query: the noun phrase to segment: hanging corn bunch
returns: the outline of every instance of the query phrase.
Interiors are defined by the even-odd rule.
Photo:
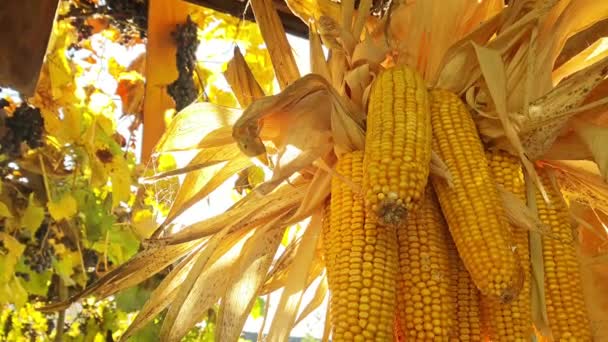
[[[189,107],[176,117],[156,153],[170,153],[171,139],[196,125],[198,117],[212,116],[197,142],[187,145],[202,151],[183,171],[202,170],[179,190],[179,201],[147,249],[75,298],[49,307],[57,310],[91,292],[106,297],[173,264],[177,265],[140,313],[126,337],[169,307],[160,338],[176,342],[218,302],[221,310],[216,323],[220,338],[238,336],[256,296],[283,289],[269,332],[269,341],[287,341],[291,329],[329,297],[324,338],[336,341],[433,341],[529,341],[533,324],[540,330],[539,318],[546,315],[555,341],[592,341],[589,321],[597,319],[586,315],[574,239],[569,224],[569,210],[544,170],[534,168],[534,161],[560,170],[560,179],[570,179],[569,197],[584,205],[600,204],[604,210],[606,167],[608,81],[608,47],[586,29],[608,18],[607,2],[587,0],[534,1],[470,0],[394,1],[390,9],[375,1],[328,1],[286,0],[291,10],[310,25],[311,69],[315,72],[301,78],[272,0],[251,0],[253,11],[260,24],[282,92],[263,97],[244,58],[233,58],[227,79],[245,108],[231,110],[210,104]],[[261,161],[273,173],[227,211],[174,232],[166,230],[176,216],[203,199],[233,175]],[[509,192],[525,210],[522,190],[524,173],[537,189],[537,211],[515,212],[505,201]],[[542,159],[590,159],[600,167],[576,175],[556,161],[546,162]],[[571,37],[580,34],[597,42],[567,52],[573,58],[557,67],[555,62]],[[530,216],[549,228],[540,232],[543,245],[528,243]],[[320,285],[313,300],[303,304],[303,293],[314,284],[323,284],[327,274],[327,289]],[[539,276],[543,280],[547,306],[530,308],[538,297]],[[532,252],[543,254],[545,269],[531,266]],[[284,250],[278,247],[286,230],[296,236]],[[309,225],[296,235],[290,227],[309,218]],[[570,184],[584,184],[593,198],[586,198]],[[375,13],[385,13],[385,19],[368,15],[373,2]],[[183,305],[200,297],[199,305]],[[242,254],[232,254],[243,243]],[[583,174],[595,177],[591,183]]]

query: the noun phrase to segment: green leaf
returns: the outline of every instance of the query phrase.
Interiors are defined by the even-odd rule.
[[[160,331],[161,325],[159,322],[151,322],[140,330],[127,340],[129,342],[143,342],[154,341],[158,340],[158,336],[160,335]]]
[[[27,301],[28,296],[27,292],[20,283],[20,279],[13,275],[7,283],[0,283],[0,303],[12,303],[18,308],[22,307]]]
[[[264,309],[266,304],[264,300],[260,297],[257,297],[250,314],[253,319],[257,319],[263,316],[264,314]]]
[[[29,196],[28,205],[21,218],[21,226],[27,229],[34,235],[37,230],[41,225],[45,215],[45,210],[38,202],[34,197],[33,191]]]
[[[127,312],[131,312],[136,311],[142,308],[143,304],[147,301],[150,296],[151,291],[143,288],[140,286],[135,286],[122,291],[116,295],[116,302],[117,308],[123,311]]]
[[[74,267],[79,261],[74,262],[72,253],[68,253],[63,256],[61,260],[54,260],[53,265],[55,272],[60,276],[67,286],[72,286],[76,284],[74,280],[70,277],[74,274]]]
[[[35,272],[28,266],[23,263],[23,259],[16,265],[16,271],[28,274],[29,280],[21,279],[21,283],[28,293],[41,296],[46,296],[47,294],[53,272],[50,270],[40,273]]]

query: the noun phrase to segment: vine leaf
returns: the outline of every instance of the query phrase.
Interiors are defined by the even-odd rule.
[[[59,221],[73,217],[77,212],[78,208],[77,203],[73,196],[69,194],[66,194],[57,201],[48,201],[47,208],[51,216],[55,221]]]
[[[34,193],[30,193],[28,201],[28,205],[23,214],[21,218],[21,226],[29,230],[31,233],[33,235],[41,225],[45,215],[45,210],[38,202],[34,197]]]

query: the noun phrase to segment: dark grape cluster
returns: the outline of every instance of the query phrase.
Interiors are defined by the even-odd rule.
[[[4,129],[2,130],[0,138],[1,152],[6,154],[14,158],[19,158],[21,155],[21,144],[25,143],[31,148],[36,148],[42,146],[42,137],[44,129],[44,122],[40,110],[24,102],[15,110],[12,116],[4,117]]]
[[[26,247],[23,254],[24,258],[24,263],[30,267],[34,272],[41,273],[51,268],[54,254],[55,254],[54,247],[47,242],[50,234],[49,229],[50,229],[48,223],[44,222],[36,232],[34,239],[29,239],[25,241]]]
[[[197,26],[188,15],[186,23],[177,25],[176,31],[172,32],[172,36],[177,47],[176,56],[176,61],[178,72],[178,79],[169,85],[167,90],[169,94],[174,100],[176,104],[176,110],[179,111],[195,101],[198,96],[198,92],[193,77],[196,66],[196,51],[199,44],[197,33]]]
[[[98,256],[97,252],[91,249],[84,249],[82,255],[83,253],[83,259],[85,267],[86,268],[95,268],[98,262]]]
[[[147,24],[148,0],[108,0],[101,2],[90,0],[81,0],[76,4],[71,4],[67,13],[60,15],[58,19],[65,19],[70,20],[71,24],[78,29],[79,41],[87,38],[91,36],[93,27],[87,24],[86,18],[98,15],[102,15],[108,17],[112,25],[122,32],[125,43],[133,37],[146,38]]]
[[[28,244],[25,249],[24,254],[23,254],[25,258],[24,263],[37,273],[42,273],[47,270],[51,268],[54,254],[54,249],[52,245],[46,245],[41,248],[38,245]]]

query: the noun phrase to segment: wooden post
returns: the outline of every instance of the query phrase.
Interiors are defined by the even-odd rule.
[[[176,66],[176,48],[171,36],[177,25],[185,22],[188,15],[196,11],[198,6],[179,0],[149,0],[148,36],[146,62],[146,82],[143,113],[144,118],[142,152],[142,162],[147,163],[154,147],[165,130],[163,117],[166,110],[173,108],[175,105],[165,88],[179,76]]]

